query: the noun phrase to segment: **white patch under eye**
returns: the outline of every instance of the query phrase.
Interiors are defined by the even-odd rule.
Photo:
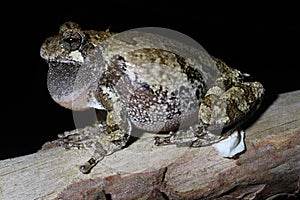
[[[77,49],[76,51],[69,52],[71,53],[69,54],[73,59],[75,61],[79,62],[83,62],[84,60],[82,55],[81,52],[80,53]]]

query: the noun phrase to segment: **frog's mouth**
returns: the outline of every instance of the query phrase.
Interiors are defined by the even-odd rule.
[[[87,99],[88,94],[90,90],[91,83],[90,83],[85,80],[79,80],[83,76],[78,76],[80,71],[81,65],[77,63],[73,62],[58,62],[48,61],[49,67],[47,80],[47,84],[49,92],[54,101],[66,108],[74,110],[84,110],[88,108]]]

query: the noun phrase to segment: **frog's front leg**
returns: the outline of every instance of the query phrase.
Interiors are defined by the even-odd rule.
[[[125,146],[130,136],[129,135],[131,131],[131,125],[124,112],[120,106],[119,110],[109,111],[107,115],[106,123],[100,123],[80,129],[78,129],[68,132],[66,132],[60,135],[59,136],[60,143],[67,149],[85,149],[89,151],[92,155],[90,159],[82,165],[80,167],[80,171],[85,174],[90,172],[93,167],[106,156],[111,154],[119,150]]]

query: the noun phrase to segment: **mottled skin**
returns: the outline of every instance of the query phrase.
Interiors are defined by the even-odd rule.
[[[136,32],[119,36],[108,31],[85,31],[80,29],[78,25],[72,22],[66,22],[61,27],[58,35],[46,39],[41,48],[41,56],[49,63],[48,82],[48,89],[53,99],[62,106],[75,110],[84,110],[88,108],[107,110],[107,117],[105,122],[99,122],[93,126],[64,133],[59,136],[66,148],[85,148],[92,151],[93,155],[90,160],[79,168],[83,173],[87,173],[104,157],[124,147],[132,133],[132,128],[153,132],[169,132],[169,136],[155,138],[155,145],[174,144],[181,146],[187,146],[198,147],[212,144],[224,139],[234,131],[239,128],[242,121],[259,106],[264,92],[263,86],[258,82],[244,82],[246,76],[239,71],[229,67],[219,59],[209,57],[198,51],[188,50],[183,54],[185,46],[168,39],[149,34],[140,34]]]

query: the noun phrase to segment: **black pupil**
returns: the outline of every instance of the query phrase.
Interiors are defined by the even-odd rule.
[[[68,38],[65,40],[67,43],[71,43],[70,44],[74,42],[79,42],[79,39],[77,38]]]

